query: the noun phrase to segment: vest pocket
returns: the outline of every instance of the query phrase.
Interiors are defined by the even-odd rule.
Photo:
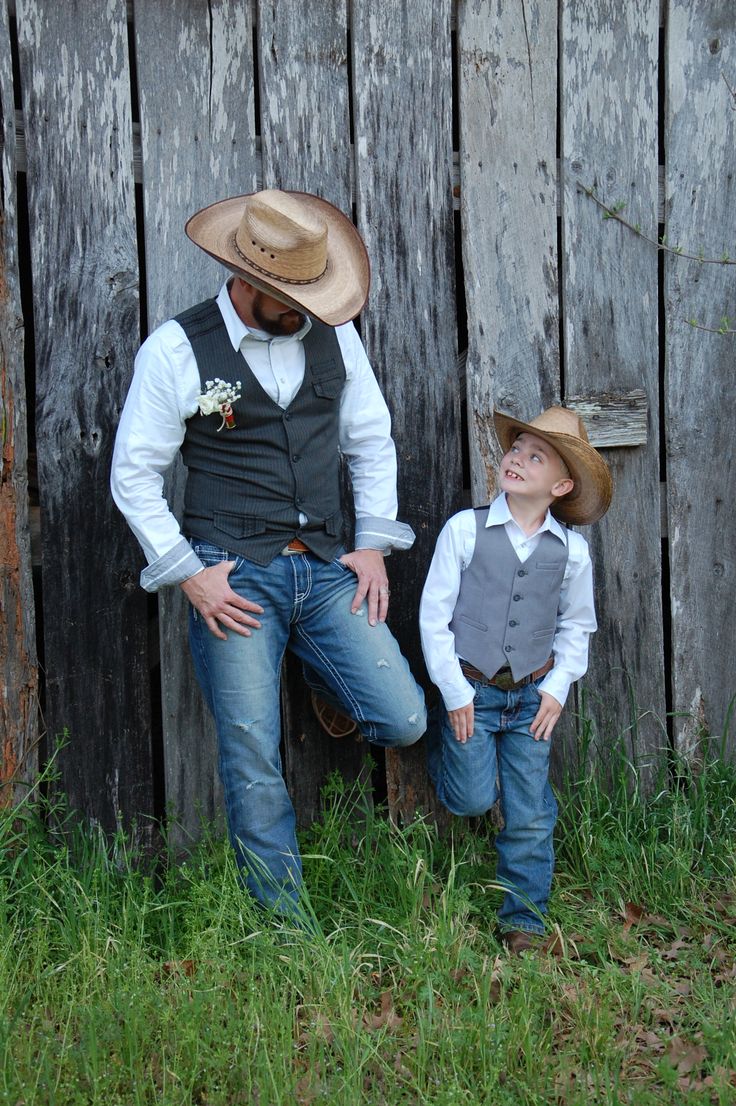
[[[485,632],[488,628],[487,624],[482,623],[469,617],[465,613],[461,613],[455,617],[457,617],[459,621],[465,622],[480,630]]]
[[[343,379],[338,376],[330,378],[317,380],[313,380],[313,388],[315,393],[318,397],[332,400],[337,398],[341,394],[343,383]]]
[[[260,518],[235,515],[219,512],[215,512],[213,516],[213,524],[215,529],[232,537],[241,538],[252,536],[256,534],[264,533],[266,529],[266,521]]]
[[[532,634],[532,638],[536,640],[538,639],[549,638],[553,637],[555,632],[556,627],[551,627],[553,628],[542,630],[534,631]]]
[[[552,571],[561,568],[561,562],[544,562],[536,561],[535,564],[535,568],[542,571]]]

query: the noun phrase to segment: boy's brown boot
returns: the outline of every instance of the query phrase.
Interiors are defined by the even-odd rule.
[[[511,955],[518,955],[528,951],[534,951],[541,948],[544,940],[543,935],[521,930],[506,930],[501,933],[501,940]]]

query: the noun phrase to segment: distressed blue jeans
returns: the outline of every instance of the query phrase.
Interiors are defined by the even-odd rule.
[[[534,741],[529,728],[540,706],[539,684],[541,680],[509,692],[484,682],[469,680],[474,688],[474,732],[464,745],[456,740],[443,704],[430,724],[428,766],[440,800],[454,815],[477,816],[487,812],[499,797],[505,826],[496,837],[497,881],[506,891],[498,917],[501,928],[543,933],[554,865],[553,834],[558,809],[548,778],[550,741]]]
[[[421,737],[427,725],[424,697],[386,624],[369,625],[365,601],[355,616],[350,612],[357,582],[355,574],[337,559],[327,564],[311,554],[278,555],[264,567],[195,538],[191,545],[206,567],[227,559],[235,562],[228,581],[235,592],[262,606],[261,626],[248,637],[229,631],[225,640],[214,637],[194,607],[190,612],[190,642],[197,678],[216,722],[220,775],[223,786],[229,835],[246,885],[259,902],[286,914],[297,913],[302,869],[295,831],[295,814],[282,773],[280,754],[280,668],[287,647],[303,661],[306,682],[325,699],[357,720],[362,735],[376,745],[393,748],[411,745]]]

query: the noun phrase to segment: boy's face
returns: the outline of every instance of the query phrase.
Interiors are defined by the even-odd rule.
[[[498,485],[501,490],[516,497],[549,503],[571,491],[574,484],[559,454],[547,441],[528,432],[524,432],[518,436],[502,459],[498,474]]]

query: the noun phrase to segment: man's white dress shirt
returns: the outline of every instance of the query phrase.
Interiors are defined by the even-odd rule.
[[[568,545],[568,558],[561,589],[553,648],[555,664],[540,685],[540,690],[550,693],[563,707],[571,685],[587,670],[589,635],[597,629],[594,607],[592,569],[587,543],[580,533],[566,529],[548,511],[540,528],[531,536],[526,535],[513,518],[503,492],[490,505],[485,523],[486,527],[503,525],[521,563],[534,552],[544,531],[549,530]],[[420,627],[423,652],[430,677],[439,689],[447,709],[452,710],[468,705],[473,699],[473,688],[463,675],[455,648],[455,638],[449,627],[459,592],[462,572],[468,567],[474,553],[476,536],[476,516],[474,510],[463,510],[446,523],[439,536],[424,588],[420,606]]]
[[[118,427],[112,467],[111,491],[142,547],[149,566],[141,573],[141,586],[150,591],[185,580],[203,568],[184,536],[163,494],[163,478],[184,440],[187,419],[196,414],[202,389],[198,367],[190,344],[180,324],[170,319],[150,334],[136,357],[134,376]],[[397,521],[396,456],[391,434],[390,416],[359,337],[352,322],[335,328],[347,374],[339,411],[339,447],[348,460],[356,511],[356,548],[374,548],[386,552],[410,547],[415,537],[410,527]],[[301,386],[306,365],[302,340],[312,325],[308,318],[298,334],[277,338],[246,326],[233,307],[226,282],[216,299],[232,346],[244,356],[243,374],[250,368],[268,395],[285,410]]]

